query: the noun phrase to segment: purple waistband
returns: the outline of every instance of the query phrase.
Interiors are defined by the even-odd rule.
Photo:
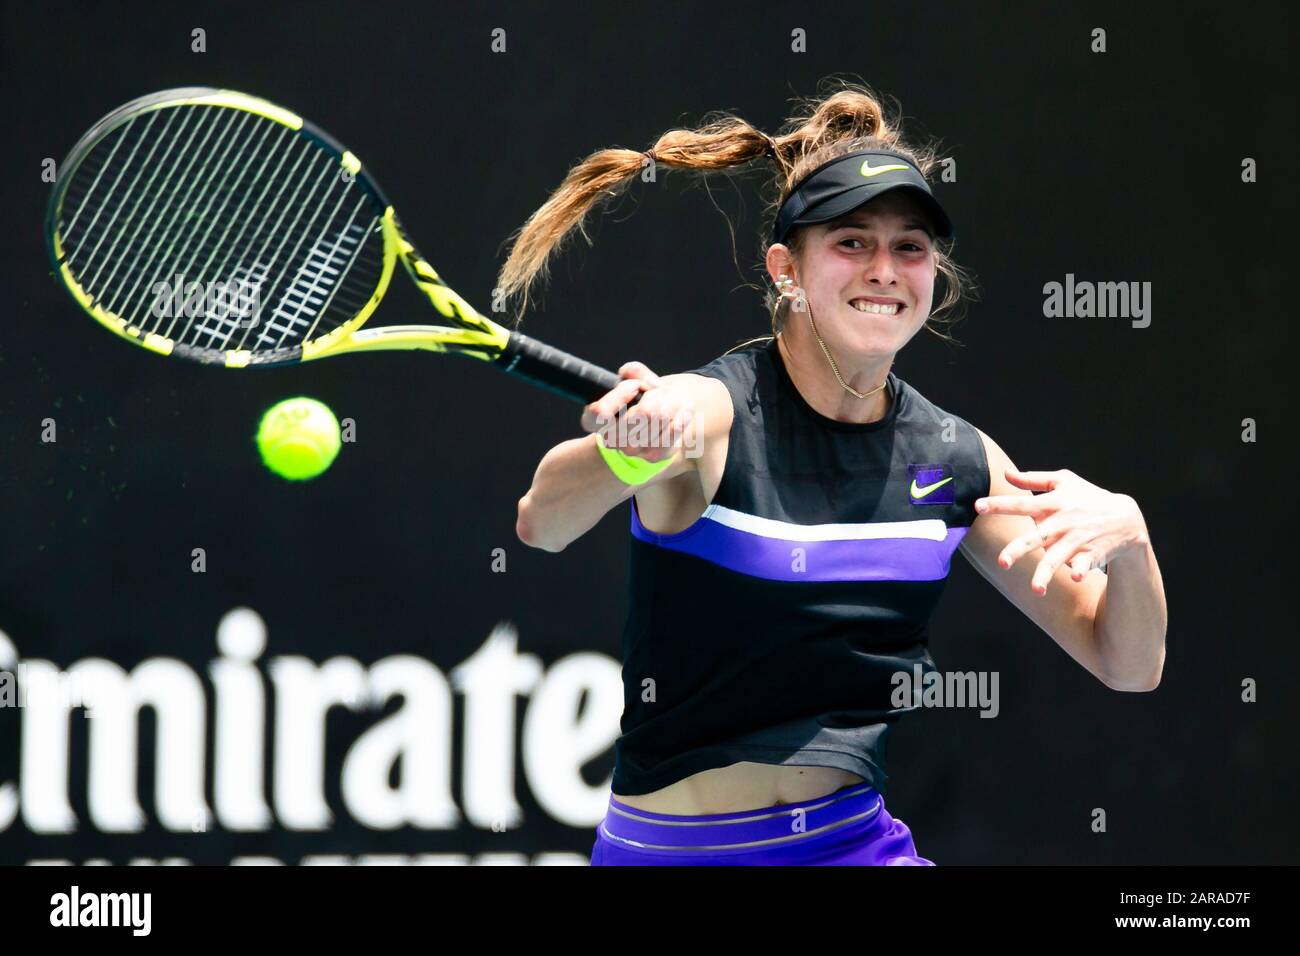
[[[831,794],[795,803],[723,814],[688,816],[653,813],[628,806],[611,796],[609,808],[599,828],[606,839],[637,849],[714,851],[720,849],[741,849],[797,843],[852,825],[861,825],[879,817],[883,809],[883,798],[870,785],[860,783],[847,786]]]

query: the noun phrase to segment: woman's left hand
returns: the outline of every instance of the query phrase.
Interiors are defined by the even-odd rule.
[[[1131,548],[1144,546],[1150,542],[1144,518],[1136,502],[1131,496],[1109,492],[1064,469],[1055,471],[1021,471],[1007,467],[1005,474],[1008,481],[1017,487],[1043,493],[1030,496],[1004,495],[989,496],[976,500],[975,510],[981,514],[1022,515],[1032,517],[1037,528],[1008,542],[997,560],[1001,567],[1009,568],[1024,555],[1040,547],[1047,549],[1032,578],[1031,589],[1043,595],[1059,566],[1070,565],[1073,580],[1080,581],[1091,568],[1100,567]]]

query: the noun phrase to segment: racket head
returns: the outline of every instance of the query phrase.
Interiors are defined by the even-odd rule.
[[[228,90],[191,86],[159,92],[131,101],[101,119],[78,141],[61,165],[47,211],[46,240],[56,272],[81,307],[115,334],[158,353],[229,367],[285,365],[337,349],[365,322],[386,292],[399,251],[416,257],[382,191],[356,157],[333,138],[294,113],[259,98]]]

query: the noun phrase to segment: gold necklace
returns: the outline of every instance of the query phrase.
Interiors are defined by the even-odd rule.
[[[866,393],[861,393],[854,389],[845,382],[829,349],[817,330],[814,322],[810,303],[805,299],[805,303],[808,307],[809,320],[814,335],[827,359],[838,382],[842,388],[857,398],[864,399],[871,396],[885,388],[888,383],[888,374],[883,384]]]

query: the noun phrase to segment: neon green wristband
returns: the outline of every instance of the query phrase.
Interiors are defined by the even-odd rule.
[[[599,432],[596,433],[597,448],[612,472],[619,480],[629,485],[641,485],[673,464],[675,455],[658,462],[650,462],[643,459],[627,455],[620,451],[607,448]]]

